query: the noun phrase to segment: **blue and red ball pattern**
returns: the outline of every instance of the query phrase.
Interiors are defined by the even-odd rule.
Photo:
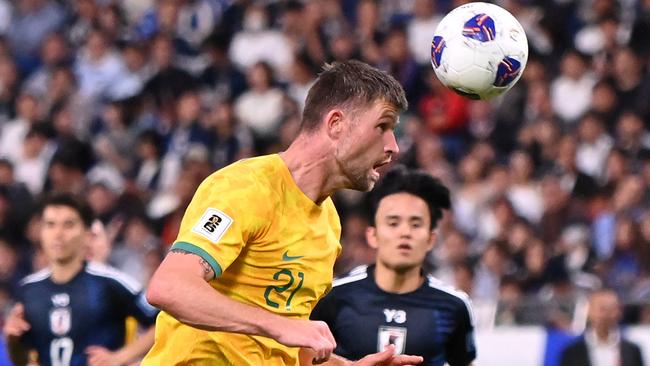
[[[499,87],[503,87],[507,86],[517,77],[520,72],[521,67],[521,63],[517,60],[510,57],[506,57],[499,63],[495,80],[493,85]]]
[[[433,63],[436,68],[440,66],[441,58],[444,50],[446,46],[445,40],[440,36],[434,36],[432,43],[431,50],[431,58]]]
[[[476,15],[466,22],[465,22],[463,30],[463,36],[482,42],[486,42],[494,40],[496,36],[496,30],[494,20],[489,16],[485,14],[481,13]]]

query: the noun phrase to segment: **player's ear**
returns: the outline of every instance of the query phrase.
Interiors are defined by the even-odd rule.
[[[325,129],[329,137],[336,140],[343,134],[344,130],[344,125],[343,121],[344,115],[343,111],[339,109],[332,109],[326,114],[325,119]]]
[[[376,228],[372,226],[368,226],[366,229],[366,240],[369,246],[374,249],[377,249]]]
[[[438,237],[438,233],[437,229],[432,229],[430,232],[430,237],[428,245],[427,250],[429,250],[433,249]]]

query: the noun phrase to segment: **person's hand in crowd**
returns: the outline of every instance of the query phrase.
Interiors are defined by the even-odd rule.
[[[11,310],[8,315],[6,319],[5,323],[3,327],[3,334],[9,339],[16,339],[20,337],[28,331],[32,326],[26,321],[25,316],[25,312],[24,305],[18,302]]]

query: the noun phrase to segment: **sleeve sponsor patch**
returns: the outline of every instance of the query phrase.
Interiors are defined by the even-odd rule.
[[[206,238],[216,244],[227,230],[234,220],[223,212],[214,208],[208,208],[202,216],[196,225],[192,228],[192,232],[200,235]]]

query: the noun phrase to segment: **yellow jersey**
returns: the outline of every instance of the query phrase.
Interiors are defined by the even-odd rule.
[[[172,247],[189,251],[201,257],[211,265],[216,275],[210,283],[213,288],[234,300],[259,307],[290,318],[308,319],[313,308],[331,287],[334,263],[340,251],[340,220],[330,197],[318,206],[298,188],[286,165],[279,155],[275,154],[238,161],[214,173],[201,183],[183,217],[178,237]],[[160,312],[156,322],[155,343],[141,365],[146,366],[175,365],[251,365],[298,365],[298,349],[284,346],[269,338],[232,333],[201,330],[181,323],[165,312]]]

